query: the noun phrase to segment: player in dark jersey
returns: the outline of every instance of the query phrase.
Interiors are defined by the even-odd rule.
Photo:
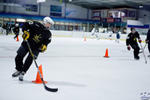
[[[43,23],[42,23],[35,21],[25,22],[22,28],[22,30],[24,34],[22,36],[24,40],[21,45],[17,52],[17,54],[15,58],[15,62],[16,66],[15,68],[16,70],[17,71],[12,74],[12,77],[16,77],[19,76],[19,80],[22,81],[23,81],[23,77],[28,70],[31,65],[33,61],[33,59],[30,53],[29,54],[29,50],[26,42],[27,40],[35,57],[37,60],[37,58],[39,54],[39,52],[43,52],[47,49],[47,45],[51,42],[51,31],[50,33],[49,29],[54,23],[54,22],[50,17],[46,17],[43,19]],[[24,62],[23,61],[24,58],[27,53],[28,53],[28,55]]]
[[[19,33],[19,24],[15,24],[15,28],[14,26],[13,31],[15,35],[14,39],[18,37]]]
[[[138,45],[137,38],[140,44],[142,41],[140,38],[140,37],[139,33],[134,29],[136,28],[131,28],[131,31],[128,35],[126,41],[127,49],[130,50],[130,45],[134,50],[134,57],[136,60],[140,59],[139,55],[139,51],[140,49]]]

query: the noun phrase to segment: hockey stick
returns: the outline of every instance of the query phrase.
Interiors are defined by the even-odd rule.
[[[143,51],[144,49],[145,51],[145,49],[147,45],[147,42],[144,47],[143,46],[143,50],[139,52],[140,53],[144,52]]]
[[[141,49],[142,47],[142,52],[145,59],[145,63],[147,64],[147,60],[144,52],[144,49],[141,43],[140,42]]]
[[[146,43],[143,48],[144,49],[143,50],[139,52],[140,53],[144,52],[142,51],[144,50],[145,50],[145,49],[147,45],[147,43]]]
[[[58,88],[51,88],[47,87],[42,76],[40,71],[39,70],[38,65],[35,59],[35,57],[31,49],[28,41],[26,41],[29,51],[32,57],[37,69],[43,84],[45,89],[48,91],[53,92],[57,92],[58,90]]]

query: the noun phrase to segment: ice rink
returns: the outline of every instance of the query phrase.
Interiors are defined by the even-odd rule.
[[[15,60],[16,52],[19,47],[21,43],[21,36],[19,42],[13,39],[13,35],[8,36],[0,35],[0,96],[0,100],[141,100],[142,94],[144,92],[150,92],[150,59],[147,58],[148,62],[146,65],[144,59],[142,52],[140,55],[140,60],[138,61],[133,59],[133,51],[128,51],[125,44],[125,41],[121,41],[120,43],[116,43],[115,40],[105,40],[87,39],[85,42],[83,38],[59,37],[53,37],[51,43],[48,47],[46,52],[40,54],[37,60],[38,65],[42,64],[44,79],[48,82],[47,85],[49,87],[56,87],[59,89],[57,93],[47,92],[44,88],[42,84],[35,84],[31,82],[36,79],[37,70],[34,63],[32,65],[29,70],[24,77],[24,81],[19,83],[18,78],[12,78],[11,76],[14,71],[15,65]],[[108,48],[108,53],[111,58],[104,58],[106,48]],[[148,55],[148,51],[146,47],[145,54]],[[146,44],[142,44],[143,46]]]

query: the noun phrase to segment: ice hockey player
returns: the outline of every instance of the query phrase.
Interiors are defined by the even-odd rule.
[[[126,41],[127,49],[130,50],[130,45],[134,50],[133,54],[134,52],[134,58],[135,60],[139,60],[140,59],[139,55],[139,51],[140,49],[138,45],[137,38],[140,44],[142,41],[140,38],[140,37],[139,33],[134,29],[136,28],[131,28],[131,31],[128,35]]]
[[[14,39],[17,38],[18,34],[19,36],[19,24],[17,24],[19,23],[15,24],[15,26],[13,30],[13,31],[15,35]]]
[[[100,39],[98,29],[97,31],[94,27],[91,32],[92,34],[90,35],[94,36],[99,40]]]
[[[37,60],[37,58],[39,54],[39,52],[43,52],[47,49],[47,45],[51,42],[51,31],[50,33],[49,29],[54,23],[54,22],[50,17],[46,17],[43,19],[43,23],[37,22],[38,21],[25,22],[22,28],[23,34],[22,36],[24,40],[21,45],[17,52],[17,54],[15,58],[15,62],[16,66],[15,68],[16,70],[12,75],[12,77],[16,77],[19,76],[19,80],[22,81],[23,81],[23,77],[28,70],[31,65],[33,61],[33,59],[30,53],[29,54],[29,50],[26,42],[27,40],[35,57]],[[23,64],[23,60],[25,56],[28,52],[28,55],[24,62]]]
[[[148,49],[150,54],[150,28],[147,33],[147,36],[145,41],[146,41],[147,44],[148,42]],[[150,57],[150,55],[147,56]]]
[[[109,32],[109,39],[112,40],[113,31],[109,31],[108,34]]]

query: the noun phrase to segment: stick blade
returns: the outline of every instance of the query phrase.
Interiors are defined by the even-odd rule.
[[[50,92],[57,92],[58,90],[58,88],[50,88],[46,86],[45,85],[45,89]]]

